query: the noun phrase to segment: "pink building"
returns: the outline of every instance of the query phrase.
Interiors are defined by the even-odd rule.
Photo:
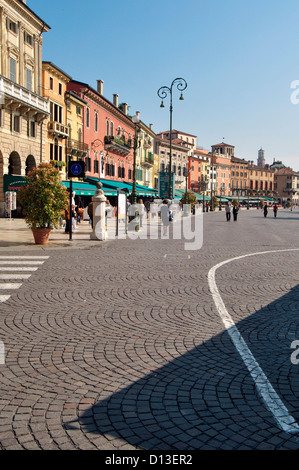
[[[103,82],[99,79],[96,90],[89,85],[72,79],[68,84],[67,89],[76,93],[80,98],[84,99],[87,103],[84,109],[82,142],[88,145],[88,152],[85,158],[86,168],[86,176],[101,179],[105,179],[117,181],[127,181],[132,182],[133,176],[133,153],[134,125],[131,119],[127,114],[127,104],[118,104],[118,95],[113,95],[113,101],[111,102],[103,96]]]

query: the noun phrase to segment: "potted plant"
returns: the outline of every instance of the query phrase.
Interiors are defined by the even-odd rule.
[[[26,176],[27,184],[21,188],[19,195],[19,199],[24,211],[26,221],[33,233],[36,244],[45,244],[48,242],[51,230],[59,226],[59,220],[63,212],[67,207],[69,199],[67,189],[61,185],[59,170],[54,168],[51,164],[46,163],[42,163],[36,168],[35,168]]]

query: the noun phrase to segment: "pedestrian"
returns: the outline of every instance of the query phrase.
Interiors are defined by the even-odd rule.
[[[71,213],[72,225],[72,226],[75,231],[77,227],[76,224],[76,209],[75,198],[75,194],[73,191],[72,196],[72,215]]]
[[[66,209],[65,212],[65,216],[64,214],[65,220],[65,233],[67,233],[67,235],[70,231],[70,214],[69,209]]]
[[[167,235],[169,224],[169,211],[168,202],[167,200],[163,200],[160,210],[162,223],[163,227],[163,235]]]
[[[89,224],[90,222],[92,229],[93,227],[93,202],[91,201],[88,205],[87,211],[89,218]]]
[[[105,215],[105,219],[106,231],[107,229],[107,221],[108,217],[112,217],[112,211],[113,209],[111,205],[109,200],[107,199],[106,198]]]
[[[145,213],[145,207],[142,199],[139,199],[138,202],[137,206],[137,210],[139,214],[140,227],[144,226],[143,225],[143,217]]]
[[[266,219],[268,212],[268,208],[267,204],[265,204],[263,210],[264,216]]]
[[[77,223],[79,224],[81,223],[81,219],[83,219],[84,205],[80,196],[78,196],[77,211]]]
[[[237,219],[239,208],[237,205],[234,205],[233,208],[233,215],[234,221],[237,221]]]
[[[144,205],[146,210],[147,218],[149,217],[150,208],[150,204],[151,205],[149,200],[145,201]]]
[[[278,210],[278,208],[277,204],[274,204],[273,209],[274,217],[276,218]]]
[[[229,221],[231,220],[231,206],[229,202],[227,202],[225,210],[226,212],[226,220]]]

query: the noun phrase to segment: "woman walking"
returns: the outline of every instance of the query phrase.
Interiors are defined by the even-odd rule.
[[[233,210],[233,220],[236,221],[237,221],[237,219],[239,208],[238,206],[234,205]]]

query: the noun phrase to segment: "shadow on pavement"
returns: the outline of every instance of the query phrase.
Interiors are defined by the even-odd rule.
[[[299,448],[299,443],[290,435],[280,430],[276,422],[257,393],[255,386],[237,351],[233,345],[227,332],[224,331],[211,339],[111,395],[108,399],[99,400],[91,407],[81,414],[78,421],[84,432],[116,437],[140,449],[153,450],[239,449],[253,449],[261,446],[265,449],[281,448],[290,441],[294,448]],[[299,390],[299,366],[291,363],[291,342],[299,337],[299,321],[298,316],[299,284],[287,294],[257,311],[240,322],[236,325],[257,361],[290,413],[299,422],[298,396]],[[75,429],[72,423],[66,423],[66,429]],[[122,381],[120,372],[115,371],[118,381]]]

